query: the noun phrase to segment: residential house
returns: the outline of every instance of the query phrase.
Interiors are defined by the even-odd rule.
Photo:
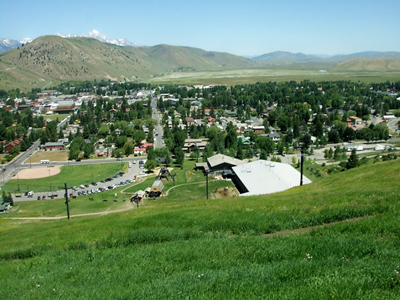
[[[13,149],[18,146],[22,143],[22,137],[17,139],[16,139],[13,141],[7,144],[5,144],[4,148],[8,153],[12,153]],[[3,144],[5,143],[4,141]]]
[[[238,136],[237,138],[238,144],[240,140],[243,146],[252,146],[254,145],[254,141],[253,143],[250,139],[250,137]]]
[[[134,154],[141,155],[145,154],[147,150],[146,148],[142,147],[134,147]]]
[[[195,123],[195,122],[194,118],[190,117],[186,117],[185,120],[187,126],[189,126]]]
[[[273,141],[276,142],[280,141],[281,137],[279,133],[275,132],[273,132],[266,135]]]
[[[260,134],[264,132],[265,128],[263,125],[258,125],[260,126],[253,126],[252,129],[255,134]]]
[[[60,150],[65,150],[65,146],[63,142],[47,142],[43,147],[45,151]]]
[[[186,139],[183,147],[182,148],[183,151],[186,151],[191,152],[195,150],[196,147],[196,145],[199,150],[204,150],[208,142],[208,139]]]

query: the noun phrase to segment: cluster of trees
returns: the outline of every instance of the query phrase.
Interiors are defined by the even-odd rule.
[[[90,101],[86,104],[83,103],[78,113],[71,116],[70,120],[70,124],[79,124],[82,128],[82,132],[80,131],[74,136],[70,135],[69,139],[71,142],[70,154],[69,159],[76,159],[80,157],[89,158],[95,151],[94,143],[101,138],[105,140],[105,145],[114,144],[117,148],[113,150],[112,155],[116,157],[120,157],[132,154],[135,146],[145,139],[149,142],[153,142],[154,136],[153,132],[155,124],[155,120],[151,118],[152,114],[149,100],[134,103],[129,105],[124,98],[121,103],[108,98],[97,99],[95,103]],[[146,134],[144,130],[145,126],[149,130]]]
[[[11,205],[9,206],[13,206],[14,205],[14,201],[10,192],[6,193],[4,192],[6,191],[3,191],[2,196],[2,201],[3,203],[7,203]]]
[[[0,153],[5,152],[5,145],[8,143],[21,138],[22,140],[18,146],[14,147],[12,153],[10,153],[6,160],[11,160],[14,156],[19,154],[21,150],[22,152],[29,148],[34,141],[40,136],[40,129],[37,128],[42,128],[44,122],[43,117],[33,116],[32,112],[29,108],[19,112],[11,112],[5,109],[0,109],[0,141],[2,141],[0,144]]]

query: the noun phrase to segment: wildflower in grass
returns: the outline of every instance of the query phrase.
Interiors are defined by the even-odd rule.
[[[53,292],[55,292],[56,291],[53,287]]]
[[[313,257],[308,253],[306,253],[306,258],[303,259],[305,260],[311,260]]]
[[[39,288],[41,286],[38,284],[36,284],[36,288]]]

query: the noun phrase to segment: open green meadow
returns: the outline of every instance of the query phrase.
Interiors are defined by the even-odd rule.
[[[41,298],[78,299],[132,299],[136,298],[157,299],[383,299],[396,299],[400,297],[400,221],[400,201],[398,185],[400,160],[370,164],[319,179],[311,184],[270,195],[205,200],[204,194],[195,201],[189,193],[196,193],[196,188],[178,187],[191,172],[189,167],[177,172],[176,188],[171,189],[167,197],[153,201],[146,200],[140,207],[118,213],[99,216],[75,217],[70,220],[40,220],[12,219],[12,213],[0,217],[0,270],[2,275],[2,298],[7,299],[37,299]],[[193,171],[194,186],[204,184],[204,179]],[[143,184],[154,179],[148,178]],[[188,196],[181,199],[179,194]]]
[[[344,80],[359,81],[369,83],[373,82],[396,81],[400,80],[400,72],[392,71],[380,72],[382,71],[352,71],[330,70],[332,66],[328,65],[310,65],[282,65],[263,67],[251,69],[239,69],[212,71],[184,72],[176,72],[163,75],[165,76],[155,77],[144,81],[155,84],[199,84],[208,85],[212,84],[223,85],[253,84],[257,82],[274,82],[301,81],[306,80],[317,81],[329,81]]]

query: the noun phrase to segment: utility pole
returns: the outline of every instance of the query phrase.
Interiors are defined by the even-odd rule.
[[[303,184],[303,164],[304,150],[304,146],[302,146],[301,149],[301,171],[300,186],[304,185]]]
[[[206,199],[209,199],[208,186],[208,173],[210,172],[206,171],[205,170],[206,178]]]
[[[67,212],[67,218],[70,219],[69,205],[68,194],[68,189],[67,184],[66,182],[64,187],[65,189],[66,200],[65,204],[66,202]]]

